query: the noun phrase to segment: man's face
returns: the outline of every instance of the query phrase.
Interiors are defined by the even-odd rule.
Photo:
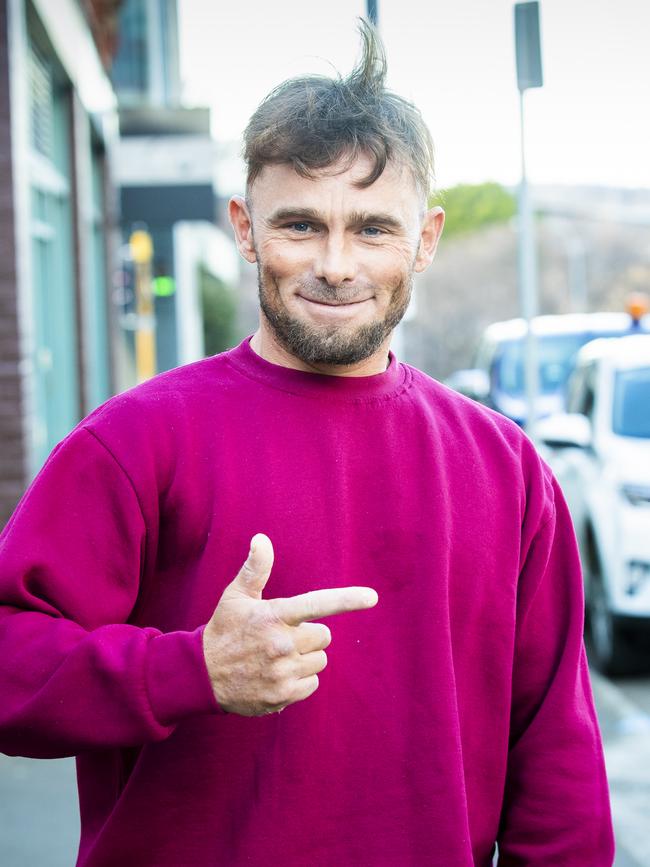
[[[354,182],[366,176],[371,166],[368,157],[361,157],[342,173],[335,173],[342,166],[332,166],[312,179],[300,177],[288,164],[266,166],[251,187],[247,205],[242,199],[231,201],[231,216],[244,257],[257,263],[262,328],[287,355],[312,368],[355,365],[382,352],[385,359],[391,333],[404,314],[410,298],[414,271],[423,270],[430,262],[443,219],[426,214],[410,173],[390,163],[377,181],[367,188],[358,188]]]

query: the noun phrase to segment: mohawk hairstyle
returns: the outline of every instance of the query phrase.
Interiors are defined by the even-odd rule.
[[[409,168],[419,190],[428,198],[433,181],[433,142],[420,112],[412,103],[385,88],[387,65],[383,45],[375,27],[361,18],[359,28],[362,41],[362,58],[346,78],[311,75],[289,79],[269,93],[252,116],[245,131],[243,155],[247,166],[247,189],[251,186],[264,167],[271,164],[290,164],[302,177],[313,177],[316,172],[343,161],[343,172],[362,154],[370,157],[373,164],[370,173],[358,182],[359,187],[368,187],[377,180],[390,160]]]

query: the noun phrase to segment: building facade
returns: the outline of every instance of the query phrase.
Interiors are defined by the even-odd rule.
[[[114,43],[117,2],[108,0],[79,3],[72,0],[0,0],[0,351],[0,527],[5,523],[25,488],[52,449],[80,419],[113,393],[116,326],[109,295],[110,228],[115,222],[116,201],[109,175],[110,155],[118,133],[115,95],[105,68]]]
[[[176,0],[0,0],[0,391],[0,528],[5,524],[22,494],[49,454],[78,421],[106,399],[154,373],[201,358],[205,352],[203,297],[207,287],[234,285],[238,277],[238,257],[232,240],[215,224],[214,151],[209,110],[182,105]],[[144,230],[154,244],[146,279],[135,265],[130,239]],[[143,364],[142,346],[148,347],[148,363]],[[145,289],[148,296],[146,314],[141,303]]]

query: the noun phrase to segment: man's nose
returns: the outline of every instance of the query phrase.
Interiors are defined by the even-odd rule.
[[[324,238],[319,250],[314,266],[315,276],[326,281],[331,286],[340,286],[346,281],[353,281],[357,275],[357,267],[353,251],[346,238],[331,232]]]

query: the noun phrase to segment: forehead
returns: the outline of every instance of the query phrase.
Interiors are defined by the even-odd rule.
[[[384,211],[395,211],[405,216],[421,210],[423,203],[410,170],[404,165],[389,161],[379,178],[368,187],[360,187],[357,183],[367,177],[373,165],[369,157],[361,155],[348,165],[345,160],[314,173],[313,177],[302,177],[290,164],[273,164],[265,166],[252,184],[248,197],[256,211],[266,213],[272,209],[297,206],[314,209],[329,209],[338,205],[348,210],[364,210],[380,208]]]

